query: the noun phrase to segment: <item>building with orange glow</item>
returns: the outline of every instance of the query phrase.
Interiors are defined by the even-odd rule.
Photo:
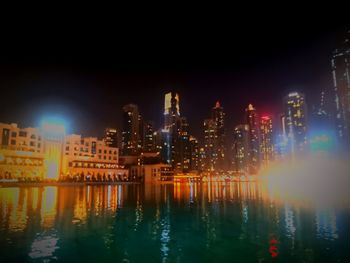
[[[288,140],[288,144],[289,150],[292,154],[298,153],[306,151],[308,146],[307,129],[307,109],[306,104],[305,97],[302,93],[296,92],[290,92],[284,99],[284,110],[285,122],[283,125],[285,128],[285,133]]]
[[[255,108],[254,108],[252,104],[249,104],[246,110],[246,114],[245,118],[246,122],[246,125],[248,125],[248,160],[249,172],[251,173],[255,173],[258,171],[260,164],[260,137],[259,120],[258,115]]]
[[[244,173],[248,172],[248,165],[249,159],[248,160],[249,147],[249,142],[248,144],[249,136],[248,138],[249,129],[248,125],[237,125],[234,130],[233,137],[233,141],[232,154],[233,152],[232,164],[233,170],[237,173]]]
[[[45,123],[39,128],[34,128],[30,127],[26,128],[21,128],[15,123],[10,124],[0,123],[0,129],[1,139],[0,144],[1,148],[0,153],[0,178],[5,179],[23,179],[27,178],[38,179],[57,179],[61,171],[62,155],[61,156],[62,145],[62,141],[64,137],[64,130],[61,126]]]
[[[77,176],[84,180],[128,180],[128,170],[120,168],[118,164],[119,155],[118,148],[108,146],[103,140],[99,140],[95,137],[81,137],[81,135],[72,134],[65,137],[64,146],[64,157],[63,176]]]
[[[65,135],[64,125],[46,122],[42,124],[40,128],[21,128],[14,124],[10,124],[0,123],[0,179],[35,180],[56,180],[61,177],[74,176],[80,176],[81,179],[85,180],[89,178],[96,179],[100,176],[102,180],[105,178],[110,178],[114,180],[128,179],[128,170],[118,167],[118,148],[107,146],[105,142],[94,137],[81,138],[81,135]]]
[[[130,176],[134,178],[142,178],[144,179],[144,183],[149,184],[147,183],[168,182],[172,182],[174,179],[174,171],[171,165],[158,163],[159,164],[154,164],[136,165],[131,167],[130,170]]]
[[[215,121],[212,119],[207,119],[205,120],[204,121],[204,148],[206,160],[204,164],[205,164],[204,170],[210,172],[210,171],[214,171],[217,163],[217,153],[215,150],[215,146],[216,126]]]
[[[265,115],[260,118],[260,145],[261,163],[263,166],[267,166],[274,158],[274,152],[273,135],[273,131],[272,118],[269,116]]]

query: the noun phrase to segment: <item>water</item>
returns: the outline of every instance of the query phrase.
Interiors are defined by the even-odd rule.
[[[291,202],[269,196],[265,188],[257,183],[207,183],[205,184],[182,184],[153,186],[133,185],[113,185],[5,188],[0,189],[0,258],[2,262],[172,262],[350,262],[350,214],[348,208],[314,206],[304,202]]]

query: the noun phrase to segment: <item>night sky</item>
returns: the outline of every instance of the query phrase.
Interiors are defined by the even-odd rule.
[[[42,116],[59,115],[68,120],[70,132],[91,136],[101,136],[105,127],[110,126],[121,128],[122,105],[135,102],[146,120],[154,120],[158,128],[162,123],[164,94],[170,90],[180,93],[180,115],[188,117],[192,133],[201,138],[202,121],[210,116],[210,110],[219,99],[227,115],[227,131],[231,130],[242,121],[244,110],[248,103],[253,103],[261,114],[276,114],[281,111],[283,95],[292,90],[304,92],[310,108],[317,101],[320,90],[329,88],[332,84],[330,65],[331,52],[337,47],[346,30],[345,26],[306,25],[302,24],[275,28],[237,25],[221,28],[187,28],[187,30],[152,32],[148,29],[144,33],[133,31],[127,33],[115,31],[112,39],[92,35],[85,38],[58,37],[44,38],[34,41],[35,36],[24,36],[25,44],[12,47],[2,52],[0,63],[0,77],[1,99],[0,122],[16,122],[23,126],[37,126]]]

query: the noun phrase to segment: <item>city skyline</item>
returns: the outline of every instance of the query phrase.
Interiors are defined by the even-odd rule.
[[[317,106],[319,92],[332,85],[330,57],[345,33],[338,29],[334,31],[319,32],[315,31],[306,36],[302,32],[298,35],[288,36],[284,33],[281,40],[294,40],[290,43],[283,42],[283,45],[276,49],[271,40],[264,44],[265,50],[261,47],[257,47],[248,54],[246,49],[237,59],[225,62],[223,54],[218,56],[218,61],[211,59],[202,66],[189,58],[183,64],[176,62],[172,69],[170,60],[162,67],[137,68],[140,63],[136,63],[134,68],[126,67],[125,71],[109,66],[103,71],[103,62],[100,68],[93,67],[88,63],[85,67],[81,64],[68,66],[64,63],[46,65],[45,59],[32,59],[33,67],[25,56],[16,67],[7,67],[6,58],[1,65],[0,84],[5,87],[3,94],[5,111],[0,112],[0,119],[4,122],[16,122],[26,126],[35,126],[44,113],[54,114],[58,112],[71,123],[70,127],[72,132],[101,137],[103,132],[99,127],[122,127],[122,106],[131,103],[138,105],[144,119],[154,121],[155,127],[159,127],[163,121],[162,107],[163,95],[170,91],[178,92],[181,97],[181,113],[185,114],[190,124],[191,133],[197,137],[201,136],[200,126],[204,116],[208,116],[208,109],[218,100],[225,107],[228,129],[233,131],[235,126],[242,122],[242,108],[251,103],[263,114],[277,114],[284,111],[280,98],[292,90],[305,93],[310,107]],[[79,56],[71,56],[72,60],[79,62]],[[195,110],[192,109],[195,101]],[[25,99],[30,96],[30,100]]]

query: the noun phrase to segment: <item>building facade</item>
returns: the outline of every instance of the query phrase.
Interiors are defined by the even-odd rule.
[[[209,172],[211,171],[215,171],[215,169],[217,162],[217,153],[215,149],[215,145],[216,137],[215,139],[216,133],[216,124],[214,120],[212,119],[206,119],[203,124],[204,128],[204,148],[206,160],[204,164],[204,170]]]
[[[289,152],[293,154],[304,152],[308,150],[307,124],[307,109],[305,100],[305,96],[301,93],[297,92],[290,92],[284,99],[284,119],[285,123],[283,124],[288,141]]]
[[[120,135],[117,129],[115,128],[106,128],[105,131],[103,140],[107,146],[118,148],[120,148],[121,144]]]
[[[226,153],[225,144],[225,114],[222,106],[221,106],[219,101],[217,101],[215,105],[212,109],[212,119],[215,123],[214,149],[214,150],[216,154],[216,160],[214,169],[218,171],[223,171],[226,167],[225,163],[226,159],[225,157]]]
[[[337,136],[341,145],[345,143],[347,147],[350,145],[350,31],[348,31],[347,36],[341,47],[333,52],[331,63],[332,68],[333,82],[333,88],[334,102],[332,103],[333,107],[332,108],[335,121]]]
[[[251,173],[255,173],[259,170],[260,164],[260,131],[258,114],[252,104],[249,104],[246,110],[246,115],[245,122],[246,120],[246,125],[248,125],[248,162],[249,172]]]
[[[128,171],[119,167],[118,162],[119,153],[117,148],[106,145],[105,141],[92,137],[83,138],[81,135],[65,135],[64,125],[50,123],[44,123],[38,128],[20,128],[15,124],[8,124],[0,123],[0,131],[1,135],[0,148],[0,179],[35,180],[79,179],[79,181],[96,180],[128,180]]]
[[[232,155],[233,153],[232,163],[233,171],[237,173],[247,173],[248,171],[249,155],[249,126],[247,125],[239,125],[235,127],[233,134],[233,140]]]
[[[136,155],[139,153],[140,149],[140,117],[139,113],[138,106],[133,104],[128,104],[123,107],[123,119],[122,142],[122,155]]]
[[[274,144],[273,137],[274,139],[273,132],[273,126],[272,119],[271,117],[266,115],[267,116],[262,116],[260,119],[260,134],[261,138],[260,143],[261,163],[264,167],[268,166],[274,159]]]

